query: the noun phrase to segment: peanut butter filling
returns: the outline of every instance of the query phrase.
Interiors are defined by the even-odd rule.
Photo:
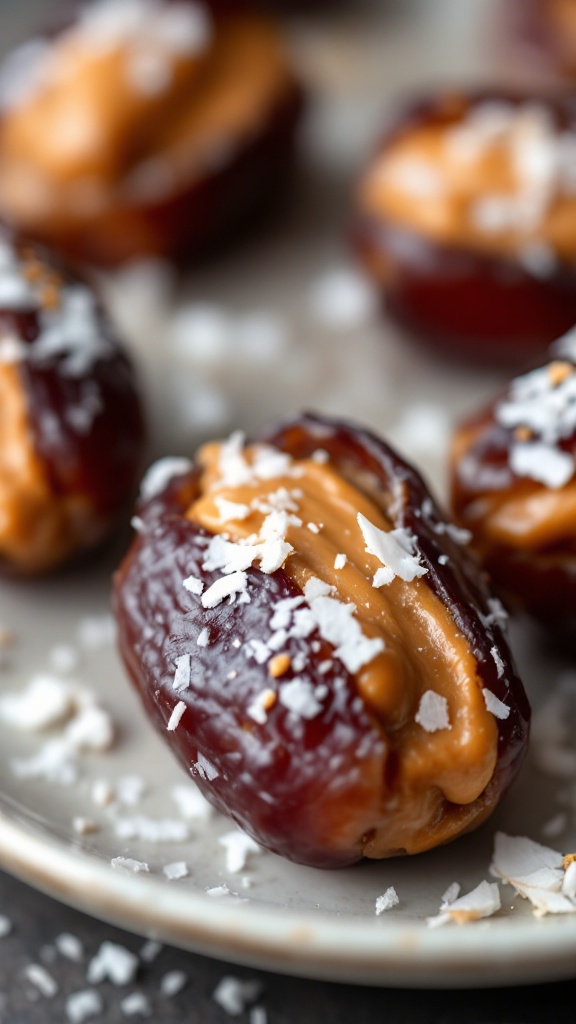
[[[455,117],[411,127],[384,147],[360,183],[358,198],[361,211],[412,230],[439,244],[520,260],[538,276],[545,276],[552,271],[555,260],[571,262],[576,256],[576,188],[570,169],[570,153],[576,144],[576,135],[556,127],[544,104],[526,102],[517,106],[505,102],[485,101],[462,112],[463,104],[455,99]]]
[[[213,534],[219,534],[236,543],[246,542],[266,530],[266,516],[281,497],[291,510],[284,540],[294,549],[286,557],[282,568],[302,590],[315,578],[332,587],[339,601],[355,607],[354,615],[365,637],[382,641],[382,649],[354,674],[361,695],[395,754],[398,768],[391,793],[385,793],[382,823],[365,841],[365,855],[378,857],[393,849],[415,852],[446,840],[461,829],[467,810],[458,807],[446,814],[446,801],[469,806],[479,798],[492,778],[497,756],[497,724],[486,706],[475,658],[447,610],[422,577],[406,582],[397,574],[388,585],[373,587],[373,578],[384,563],[369,552],[357,518],[359,513],[378,529],[387,533],[394,527],[376,498],[324,462],[312,459],[291,461],[279,475],[230,483],[221,478],[222,445],[206,445],[199,457],[204,470],[200,495],[186,514]],[[422,723],[421,701],[430,690],[446,708],[446,720],[437,724]],[[244,450],[245,463],[253,466],[258,447]],[[469,820],[477,820],[482,813],[476,806]],[[285,666],[276,684],[281,687]]]
[[[91,540],[95,530],[93,516],[85,500],[78,496],[58,497],[53,493],[41,462],[35,451],[28,420],[27,403],[17,367],[13,365],[0,363],[0,560],[4,559],[27,572],[43,571],[58,563],[81,542]]]
[[[197,47],[174,47],[167,53],[150,45],[141,53],[130,39],[113,47],[95,45],[89,34],[74,26],[59,36],[43,59],[41,82],[33,92],[3,113],[0,135],[0,204],[23,226],[60,224],[93,217],[115,203],[135,203],[161,200],[213,171],[258,130],[292,83],[284,48],[275,27],[262,18],[247,16],[212,25]]]
[[[523,479],[510,488],[502,491],[488,491],[463,505],[458,511],[462,523],[471,529],[479,546],[499,544],[519,550],[533,550],[543,549],[558,543],[576,541],[576,481],[558,489],[547,488],[533,481]],[[454,467],[461,467],[476,439],[483,431],[475,428],[460,431],[454,443],[451,462]]]

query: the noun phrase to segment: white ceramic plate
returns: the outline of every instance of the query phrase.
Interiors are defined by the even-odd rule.
[[[0,673],[0,693],[18,691],[38,672],[52,670],[51,652],[56,644],[73,645],[79,660],[70,677],[94,690],[115,721],[117,736],[112,751],[79,757],[77,780],[66,786],[16,776],[12,761],[36,755],[45,740],[0,725],[0,865],[33,885],[100,918],[192,950],[282,972],[374,984],[450,986],[493,985],[569,977],[576,973],[576,915],[539,919],[505,887],[503,909],[495,918],[461,927],[428,928],[426,917],[436,913],[445,890],[455,880],[467,891],[487,877],[495,829],[542,840],[544,826],[559,811],[565,814],[564,829],[554,843],[564,853],[576,848],[576,824],[570,806],[556,802],[568,783],[544,777],[529,760],[516,787],[488,825],[450,847],[413,859],[370,864],[332,874],[297,867],[267,853],[251,854],[241,872],[230,873],[219,837],[231,829],[221,818],[188,821],[189,836],[178,844],[121,838],[118,824],[138,814],[154,819],[179,817],[170,792],[175,783],[191,785],[148,724],[118,662],[110,635],[86,637],[86,618],[107,616],[110,575],[123,549],[122,542],[103,562],[34,583],[0,583],[0,623],[15,631],[16,643]],[[492,393],[500,378],[443,365],[408,345],[375,314],[353,317],[347,330],[319,322],[309,288],[326,271],[348,261],[344,232],[351,179],[394,91],[439,80],[476,80],[485,72],[496,74],[484,57],[494,5],[483,0],[407,0],[403,5],[351,4],[352,14],[294,24],[294,49],[319,98],[308,122],[305,165],[298,197],[285,221],[211,268],[194,274],[168,294],[156,273],[142,286],[142,271],[103,282],[110,305],[141,364],[152,413],[154,447],[158,453],[191,451],[206,435],[239,426],[249,429],[278,415],[307,407],[358,419],[384,433],[422,468],[439,494],[444,490],[444,462],[450,424],[462,411]],[[512,640],[535,707],[567,666],[545,654],[529,630],[517,628]],[[175,311],[192,300],[216,304],[216,339],[209,351],[184,341],[174,326]],[[147,786],[138,806],[95,806],[91,796],[95,780],[115,781],[135,773]],[[109,866],[118,855],[148,863],[150,873],[134,875]],[[392,884],[398,893],[399,905],[377,918],[374,901]],[[185,860],[190,875],[171,882],[162,873],[164,865]],[[72,825],[78,815],[93,819],[99,831],[81,837]],[[219,898],[205,891],[224,884],[231,893]],[[241,321],[244,334],[228,329]]]
[[[117,825],[135,818],[182,820],[171,795],[173,784],[194,787],[153,732],[123,674],[107,629],[92,629],[94,641],[87,639],[87,617],[107,615],[109,564],[91,574],[68,574],[55,581],[0,587],[0,606],[16,629],[18,639],[0,676],[1,692],[19,691],[35,671],[52,671],[50,653],[58,643],[74,646],[79,664],[68,677],[91,687],[112,715],[118,735],[113,749],[105,753],[82,754],[77,760],[78,778],[70,786],[16,777],[11,767],[14,759],[27,759],[38,753],[45,739],[1,726],[0,864],[38,888],[103,919],[198,952],[283,972],[375,984],[453,986],[505,984],[573,976],[576,962],[576,916],[536,919],[510,888],[502,886],[503,909],[493,918],[468,925],[430,929],[425,918],[438,912],[442,894],[456,880],[466,892],[487,877],[495,829],[542,840],[542,828],[558,811],[558,783],[543,776],[531,762],[493,820],[477,832],[445,848],[414,858],[367,864],[338,872],[323,872],[292,865],[269,853],[252,853],[239,873],[227,870],[225,850],[217,840],[231,828],[223,818],[188,820],[189,838],[176,843],[121,838]],[[531,697],[537,705],[564,666],[543,657],[525,634],[514,637]],[[96,806],[91,795],[95,779],[115,782],[128,775],[138,775],[147,786],[137,806]],[[120,855],[148,863],[148,875],[113,870],[110,861]],[[392,884],[401,903],[378,918],[375,914],[375,900]],[[569,815],[565,829],[554,844],[565,853],[576,847],[576,824]],[[189,876],[169,882],[161,872],[165,864],[186,861]],[[94,835],[78,836],[72,824],[76,816],[91,818],[100,828]],[[220,897],[207,895],[206,889],[226,885],[231,893]]]

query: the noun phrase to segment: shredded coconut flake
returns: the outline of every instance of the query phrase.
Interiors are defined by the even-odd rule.
[[[559,489],[565,486],[574,476],[575,468],[574,456],[570,453],[562,451],[550,444],[542,442],[524,442],[512,445],[509,458],[511,468],[515,475],[521,477],[527,477],[543,484],[551,489]]]
[[[69,995],[66,1000],[65,1005],[65,1009],[67,1020],[72,1024],[84,1024],[84,1022],[100,1015],[104,1012],[104,1003],[101,995],[96,989],[84,989]]]
[[[109,941],[104,941],[100,946],[98,952],[88,964],[87,973],[87,981],[91,984],[99,984],[107,980],[118,986],[126,985],[134,981],[138,970],[138,957],[125,947]]]
[[[167,731],[175,731],[179,724],[186,710],[186,705],[184,701],[179,701],[173,709],[166,727]]]
[[[172,970],[164,974],[160,980],[159,989],[161,994],[166,997],[171,998],[179,994],[185,987],[188,981],[188,976],[184,971],[178,970]]]
[[[243,571],[236,571],[215,581],[202,595],[201,601],[204,608],[210,609],[215,607],[228,597],[232,599],[240,593],[246,591],[247,587],[247,574]]]
[[[173,684],[173,689],[178,692],[185,689],[190,685],[191,671],[190,654],[186,654],[179,656],[176,660],[176,666]]]
[[[517,892],[531,902],[536,916],[542,916],[549,913],[556,914],[576,913],[576,901],[563,890],[566,864],[561,854],[553,849],[542,845],[526,837],[514,837],[498,831],[495,837],[491,873],[514,887]]]
[[[482,690],[487,710],[497,718],[501,720],[504,720],[508,718],[510,713],[510,708],[498,698],[487,688],[483,688]]]
[[[262,848],[250,837],[246,834],[238,831],[233,831],[220,836],[218,840],[219,844],[225,848],[226,854],[226,869],[231,873],[235,874],[240,872],[245,868],[248,858],[252,854],[258,854],[262,852]]]
[[[258,981],[244,981],[232,976],[223,976],[213,993],[214,1001],[232,1016],[240,1016],[250,1003],[257,999],[262,990],[262,984]]]
[[[189,872],[187,864],[183,861],[179,861],[177,862],[172,862],[163,866],[163,873],[168,880],[177,880],[188,876]]]
[[[386,890],[384,894],[376,898],[375,905],[375,912],[377,916],[381,915],[382,913],[391,909],[400,903],[399,898],[394,887],[391,886]]]
[[[373,586],[388,585],[397,575],[407,583],[426,574],[428,570],[420,564],[415,537],[402,527],[388,532],[379,529],[360,513],[356,517],[364,538],[367,552],[377,557],[384,567],[384,571],[379,569],[375,575]]]
[[[209,631],[207,627],[203,627],[198,636],[196,642],[198,647],[208,647],[210,640]]]
[[[132,1016],[149,1017],[152,1013],[152,1007],[149,998],[142,992],[137,991],[128,994],[120,1002],[120,1009],[124,1016]]]
[[[282,685],[278,693],[279,702],[292,713],[302,718],[310,720],[318,716],[323,711],[323,705],[317,697],[317,690],[308,679],[296,678]]]
[[[189,837],[189,829],[185,821],[174,819],[156,819],[141,815],[130,817],[123,817],[115,822],[115,831],[117,836],[124,839],[138,839],[150,843],[176,843],[185,842]]]
[[[76,936],[70,933],[62,933],[55,938],[54,942],[57,950],[61,955],[75,963],[81,963],[84,957],[84,948],[80,939]]]
[[[114,869],[121,870],[137,874],[140,873],[149,873],[149,867],[147,863],[133,858],[122,856],[118,856],[111,859],[111,865]]]
[[[28,965],[24,969],[24,974],[27,979],[40,993],[44,998],[52,998],[59,992],[59,986],[50,973],[43,966],[33,963]]]
[[[164,457],[151,465],[146,472],[140,484],[140,496],[143,501],[147,502],[161,494],[172,480],[177,477],[189,473],[193,467],[191,460],[181,457]]]
[[[432,733],[441,730],[450,728],[448,703],[445,697],[431,690],[427,690],[422,696],[415,717],[415,721],[419,724],[428,732]]]
[[[457,897],[449,902],[443,902],[438,915],[428,919],[429,926],[434,927],[453,921],[458,924],[464,924],[491,916],[499,910],[501,906],[499,888],[496,883],[482,881],[477,887],[467,894]]]
[[[187,819],[205,821],[210,819],[215,813],[213,806],[206,799],[194,783],[191,782],[188,786],[176,785],[172,787],[170,794],[176,805],[181,816]]]
[[[186,590],[194,595],[199,596],[202,594],[204,587],[204,582],[199,578],[194,576],[190,576],[183,580],[183,585]]]

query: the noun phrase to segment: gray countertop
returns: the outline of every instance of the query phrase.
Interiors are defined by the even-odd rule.
[[[166,946],[148,964],[141,956],[144,939],[92,919],[49,898],[0,872],[0,915],[10,919],[12,930],[0,940],[0,1024],[47,1024],[68,1021],[66,1006],[69,996],[90,987],[86,979],[88,965],[104,942],[114,942],[138,955],[141,960],[133,980],[125,985],[113,985],[109,980],[93,986],[102,1001],[102,1011],[89,1019],[113,1024],[130,1019],[121,1003],[128,996],[135,992],[147,998],[150,1011],[148,1018],[160,1024],[183,1021],[189,1024],[221,1024],[234,1020],[248,1024],[432,1024],[540,1024],[553,1018],[556,1024],[574,1024],[576,982],[477,990],[407,990],[331,984],[245,969]],[[239,1016],[230,1015],[214,998],[214,993],[222,979],[229,976],[242,981],[260,982],[261,991]],[[42,995],[26,971],[30,964],[42,964],[59,989],[53,996]],[[80,961],[71,960],[56,951],[55,940],[64,933],[72,934],[82,944],[83,954]],[[187,977],[184,987],[173,998],[162,994],[160,981],[167,973],[180,970]],[[147,1019],[135,1013],[131,1019]]]

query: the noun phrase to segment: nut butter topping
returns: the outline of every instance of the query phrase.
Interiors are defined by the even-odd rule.
[[[28,415],[28,404],[17,367],[0,363],[0,562],[6,560],[27,571],[41,571],[63,559],[90,529],[90,511],[83,496],[58,496],[54,494],[41,461],[35,450],[31,434]]]
[[[561,128],[544,102],[475,101],[469,104],[455,96],[453,114],[446,100],[446,117],[434,117],[410,127],[386,144],[360,184],[360,206],[366,211],[412,229],[440,243],[518,259],[538,275],[545,276],[552,271],[556,260],[573,261],[576,257],[576,179],[573,172],[576,136],[573,130]]]
[[[467,805],[478,798],[489,782],[496,762],[497,726],[487,708],[474,656],[448,611],[427,584],[414,539],[408,534],[395,539],[402,553],[383,566],[377,542],[379,531],[392,542],[393,528],[383,505],[323,459],[293,459],[284,453],[261,446],[242,447],[238,437],[233,443],[207,445],[198,456],[203,470],[200,496],[189,509],[186,516],[232,546],[228,573],[254,555],[254,564],[268,572],[281,567],[302,591],[324,639],[335,624],[341,635],[329,637],[335,652],[355,678],[361,695],[382,727],[398,758],[397,804],[381,834],[371,840],[373,857],[379,846],[414,849],[414,834],[427,829],[443,799]],[[277,557],[265,569],[266,544],[274,540]],[[346,643],[347,625],[351,619],[357,632],[351,650]],[[233,560],[233,545],[247,556],[242,563]],[[283,676],[273,680],[282,698]],[[442,705],[444,717],[434,716],[434,708]],[[329,620],[323,632],[322,608]],[[240,509],[238,518],[233,518],[233,507]],[[446,838],[453,827],[446,823]]]
[[[576,538],[576,393],[575,334],[571,332],[553,346],[553,358],[549,363],[514,379],[503,397],[495,402],[491,416],[493,428],[501,430],[505,444],[503,467],[477,464],[477,445],[482,446],[489,419],[462,427],[454,441],[452,459],[461,486],[475,495],[461,512],[475,533],[480,533],[487,543],[499,543],[519,549],[534,550]]]
[[[204,4],[168,3],[164,0],[94,0],[71,27],[32,53],[28,78],[34,86],[13,99],[3,113],[0,141],[0,203],[22,224],[50,224],[96,214],[114,201],[135,202],[159,199],[218,166],[222,159],[256,130],[292,80],[277,29],[263,18],[248,15],[214,21]]]

